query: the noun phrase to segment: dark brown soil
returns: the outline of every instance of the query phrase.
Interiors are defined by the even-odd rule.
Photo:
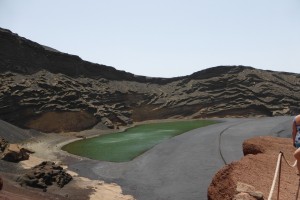
[[[77,112],[50,112],[44,113],[40,115],[26,123],[26,127],[29,128],[42,131],[45,132],[56,132],[73,131],[84,130],[90,128],[97,123],[97,121],[95,117],[88,113],[84,111],[81,111]]]

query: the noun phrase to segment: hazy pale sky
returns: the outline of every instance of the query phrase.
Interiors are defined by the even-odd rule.
[[[77,55],[83,59],[92,62],[107,65],[139,75],[159,77],[171,77],[187,75],[203,69],[220,65],[243,65],[263,69],[300,73],[300,0],[153,0],[149,1],[143,0],[87,0],[83,1],[67,0],[0,0],[0,27],[8,29],[26,38],[66,53]]]

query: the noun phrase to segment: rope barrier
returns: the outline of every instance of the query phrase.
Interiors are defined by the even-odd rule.
[[[282,152],[281,151],[282,155],[282,156],[287,164],[291,167],[295,167],[297,164],[297,159],[292,166],[287,160]]]
[[[282,152],[280,152],[278,156],[277,162],[276,166],[275,173],[272,184],[271,188],[269,193],[268,200],[271,200],[272,196],[273,195],[276,182],[279,171],[279,167],[281,162],[282,154]]]
[[[295,167],[297,164],[297,159],[292,166],[285,157],[282,151],[281,153],[281,150],[278,156],[276,167],[272,184],[271,188],[269,193],[268,200],[271,200],[273,195],[276,182],[276,181],[278,177],[278,187],[277,196],[277,200],[279,200],[280,186],[281,169],[281,166],[282,158],[284,159],[288,166],[293,167]],[[297,199],[298,197],[300,185],[300,181],[299,183],[296,198]]]

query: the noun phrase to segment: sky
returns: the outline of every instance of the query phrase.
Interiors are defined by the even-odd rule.
[[[188,75],[207,68],[223,65],[239,65],[250,66],[260,69],[300,73],[300,0],[153,0],[149,1],[143,0],[84,0],[0,0],[0,27],[7,29],[23,37],[66,53],[77,55],[83,59],[92,62],[112,66],[119,70],[123,70],[134,74],[155,77],[174,77]]]

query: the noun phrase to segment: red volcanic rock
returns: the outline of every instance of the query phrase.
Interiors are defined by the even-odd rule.
[[[260,144],[259,140],[256,140],[252,141],[248,141],[243,143],[243,153],[245,156],[249,154],[253,154],[255,155],[260,153],[264,153],[265,151],[265,147]]]
[[[268,197],[274,175],[279,152],[282,151],[289,162],[293,164],[294,160],[293,153],[295,149],[292,145],[292,140],[288,138],[281,138],[266,136],[262,137],[257,137],[246,140],[243,145],[243,149],[245,156],[240,160],[225,166],[216,173],[208,189],[208,200],[220,200],[218,199],[226,200],[233,199],[236,194],[237,183],[240,182],[251,185],[257,190],[262,192],[265,200]],[[283,160],[282,164],[280,188],[280,199],[295,199],[299,178],[297,175],[297,169],[289,167]],[[278,195],[276,190],[275,190],[274,196]]]

